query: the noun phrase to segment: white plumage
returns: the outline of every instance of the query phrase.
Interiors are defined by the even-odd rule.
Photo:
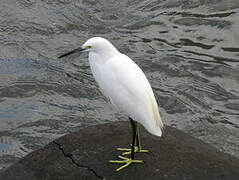
[[[82,49],[87,49],[89,52],[89,60],[91,69],[95,79],[97,82],[103,94],[108,98],[109,98],[113,105],[117,107],[121,112],[130,117],[134,120],[140,123],[151,133],[157,136],[161,136],[162,134],[163,123],[162,123],[158,109],[158,106],[156,101],[151,87],[145,75],[139,67],[127,56],[119,52],[110,42],[103,38],[98,37],[94,37],[86,41],[82,47]]]

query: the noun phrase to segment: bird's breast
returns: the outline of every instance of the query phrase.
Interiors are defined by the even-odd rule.
[[[96,81],[99,86],[102,93],[108,98],[110,98],[109,95],[110,85],[112,81],[115,81],[114,77],[115,77],[113,72],[109,65],[108,66],[106,62],[103,63],[99,61],[95,60],[95,58],[91,59],[89,57],[89,61],[92,73]]]

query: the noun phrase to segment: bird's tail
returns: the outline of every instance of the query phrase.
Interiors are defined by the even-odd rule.
[[[155,124],[154,131],[153,129],[152,134],[156,135],[157,136],[162,136],[163,131],[164,127],[163,123],[160,116],[157,103],[153,94],[150,96],[152,96],[151,99],[152,108],[153,116]]]

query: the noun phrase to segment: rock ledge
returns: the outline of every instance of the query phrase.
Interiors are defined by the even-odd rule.
[[[119,147],[128,147],[131,142],[131,130],[130,123],[125,121],[92,126],[64,136],[50,143],[43,148],[31,153],[9,168],[0,175],[0,179],[9,180],[60,180],[97,179],[118,180],[131,179],[144,180],[148,179],[153,180],[203,180],[239,180],[239,160],[232,156],[218,151],[213,147],[174,128],[166,126],[165,135],[161,138],[151,135],[141,127],[141,137],[144,148],[149,149],[150,153],[140,153],[136,154],[136,159],[144,160],[144,164],[134,164],[118,172],[114,171],[120,166],[117,164],[110,164],[107,160],[115,160],[120,153],[116,148]]]

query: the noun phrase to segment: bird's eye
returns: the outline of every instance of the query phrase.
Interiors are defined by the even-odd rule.
[[[87,46],[84,48],[88,49],[92,48],[92,46]]]

